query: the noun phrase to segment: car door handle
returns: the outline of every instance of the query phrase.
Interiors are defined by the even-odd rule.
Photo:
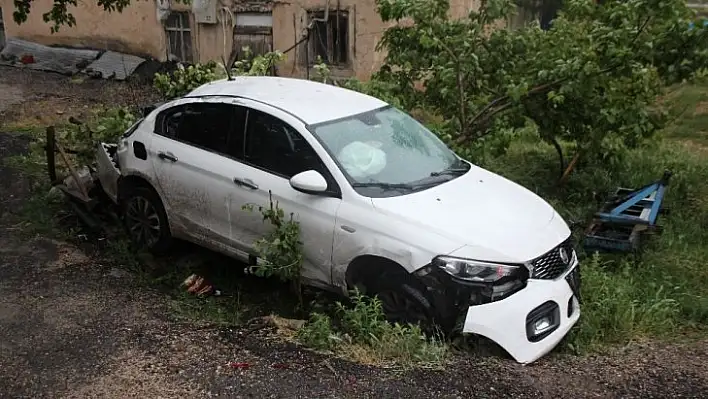
[[[167,160],[174,163],[178,161],[177,157],[176,157],[170,152],[164,152],[160,151],[159,153],[158,151],[158,157],[163,160]]]
[[[234,178],[233,180],[235,184],[244,187],[251,189],[256,190],[258,189],[258,185],[256,184],[251,180],[250,179]]]

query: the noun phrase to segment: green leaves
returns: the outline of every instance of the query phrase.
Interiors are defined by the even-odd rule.
[[[153,84],[163,97],[170,99],[182,96],[204,84],[219,78],[217,72],[218,64],[212,61],[205,64],[190,65],[186,67],[180,64],[177,69],[171,74],[167,73],[163,74],[157,72],[154,77]]]
[[[689,78],[708,66],[708,29],[688,29],[692,13],[681,0],[645,0],[608,1],[600,6],[589,0],[569,0],[548,31],[542,31],[536,21],[512,30],[504,29],[506,17],[518,6],[535,7],[536,1],[488,0],[463,19],[447,19],[448,1],[434,1],[429,4],[414,0],[377,0],[383,20],[412,20],[415,24],[395,25],[384,33],[380,46],[388,52],[383,73],[376,74],[376,79],[397,83],[404,104],[410,108],[424,108],[439,115],[446,121],[442,133],[460,154],[466,153],[484,136],[521,128],[530,120],[535,124],[541,137],[575,142],[577,147],[599,152],[605,143],[614,143],[604,147],[611,151],[622,151],[623,147],[637,145],[660,126],[660,120],[650,107],[665,86]]]
[[[96,143],[101,142],[105,142],[110,143],[117,142],[120,136],[137,121],[137,117],[128,108],[120,107],[115,108],[101,109],[96,110],[90,119],[86,124],[74,125],[67,125],[64,129],[60,131],[62,141],[64,141],[68,147],[77,152],[77,159],[80,165],[92,165],[95,160]]]
[[[299,224],[295,221],[292,214],[286,219],[284,212],[272,198],[272,193],[269,193],[269,207],[259,206],[258,211],[262,214],[264,223],[268,223],[273,227],[266,236],[257,241],[255,247],[263,263],[251,268],[253,273],[262,277],[268,277],[275,276],[284,281],[296,282],[299,290],[299,285],[303,256],[302,242],[300,240]],[[254,211],[255,207],[251,204],[244,204],[241,209]]]

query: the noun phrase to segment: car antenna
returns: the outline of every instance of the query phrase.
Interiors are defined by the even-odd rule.
[[[232,81],[233,79],[230,68],[226,65],[226,61],[223,55],[221,56],[227,78],[228,81]]]

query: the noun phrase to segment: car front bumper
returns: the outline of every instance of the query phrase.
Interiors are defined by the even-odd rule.
[[[578,269],[580,264],[576,263],[556,280],[529,280],[525,288],[500,301],[471,306],[467,310],[463,327],[463,333],[472,333],[487,337],[501,346],[519,363],[526,364],[533,362],[551,351],[577,322],[580,316],[579,301],[565,277]],[[551,326],[534,337],[535,327]]]

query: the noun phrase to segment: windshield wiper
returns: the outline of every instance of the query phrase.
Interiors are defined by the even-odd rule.
[[[451,175],[455,176],[463,174],[470,170],[470,165],[463,161],[458,159],[459,160],[455,162],[447,168],[441,171],[437,171],[430,173],[430,176],[433,177],[447,175]]]
[[[351,187],[358,188],[366,188],[371,187],[380,188],[384,190],[389,190],[389,189],[393,190],[397,189],[408,190],[413,190],[414,186],[410,184],[402,183],[397,183],[375,182],[359,182],[357,183],[353,183]]]

